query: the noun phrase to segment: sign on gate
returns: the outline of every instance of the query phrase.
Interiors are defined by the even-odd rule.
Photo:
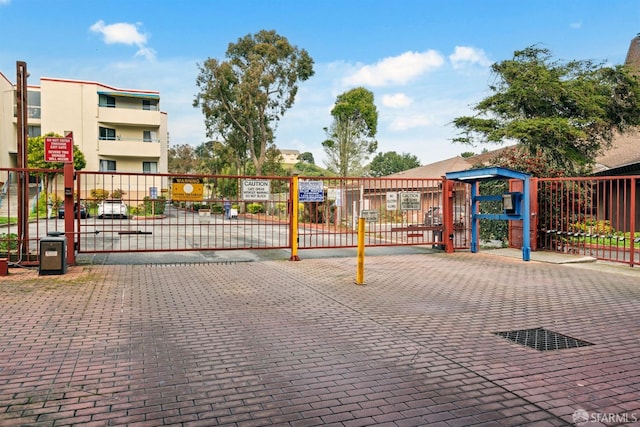
[[[389,211],[396,211],[398,206],[397,204],[398,198],[398,193],[396,192],[387,192],[386,195],[386,210]]]
[[[268,201],[270,198],[270,181],[263,179],[246,179],[242,181],[242,200],[249,200]]]
[[[323,181],[300,180],[298,184],[299,202],[323,202],[324,198]]]
[[[56,162],[73,163],[73,136],[70,137],[45,137],[44,154],[44,162]]]
[[[421,199],[420,192],[412,191],[406,192],[400,192],[400,206],[401,210],[420,210],[421,206]]]
[[[376,210],[362,210],[360,215],[360,219],[361,218],[365,219],[366,222],[378,222],[379,220],[379,212]]]
[[[204,187],[202,178],[191,178],[181,177],[179,178],[173,178],[172,183],[172,199],[179,201],[203,201],[203,193]]]

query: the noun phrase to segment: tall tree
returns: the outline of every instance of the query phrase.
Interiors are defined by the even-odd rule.
[[[197,163],[194,147],[188,144],[182,144],[168,148],[168,171],[174,173],[195,173],[197,170]]]
[[[407,153],[399,154],[394,151],[383,153],[378,153],[372,160],[369,166],[369,174],[374,177],[380,177],[389,175],[406,170],[418,167],[421,165],[419,159],[414,155]]]
[[[578,173],[591,165],[601,150],[610,147],[615,130],[623,132],[630,127],[640,124],[640,83],[624,66],[610,67],[588,61],[553,61],[549,50],[532,46],[515,53],[512,59],[493,64],[492,69],[497,81],[489,87],[493,94],[478,103],[475,107],[476,115],[456,118],[453,123],[461,132],[454,141],[465,143],[483,142],[500,143],[507,141],[517,141],[532,155],[542,155],[545,161],[568,174]]]
[[[365,169],[364,164],[371,154],[375,152],[377,148],[375,137],[377,130],[378,111],[374,103],[374,96],[372,92],[362,87],[358,87],[350,90],[338,96],[331,113],[333,121],[330,127],[324,129],[328,139],[321,143],[328,158],[325,164],[329,170],[341,176],[359,175],[364,173]]]
[[[242,159],[247,150],[258,175],[262,175],[262,167],[267,158],[267,150],[273,141],[274,131],[278,121],[293,104],[298,90],[298,83],[306,80],[313,75],[313,60],[306,51],[290,44],[287,39],[273,31],[263,30],[253,35],[249,34],[228,45],[225,61],[209,58],[199,67],[200,71],[196,81],[199,91],[192,105],[203,110],[208,137],[219,136],[238,152],[238,157]]]

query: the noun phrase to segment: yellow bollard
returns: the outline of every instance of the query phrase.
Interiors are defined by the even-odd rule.
[[[365,219],[361,217],[358,220],[358,237],[357,260],[357,268],[356,279],[355,283],[358,285],[364,285],[364,263],[365,233]]]
[[[298,205],[299,201],[298,186],[298,175],[293,175],[291,183],[291,193],[290,197],[292,205],[291,210],[291,217],[290,240],[291,252],[290,261],[300,261],[298,254]]]

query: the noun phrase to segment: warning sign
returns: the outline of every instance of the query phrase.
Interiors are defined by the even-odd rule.
[[[242,181],[242,200],[255,200],[268,201],[270,197],[270,181],[262,179],[246,179]]]
[[[172,199],[180,201],[202,201],[203,199],[204,187],[202,178],[193,178],[181,177],[172,179]]]
[[[44,162],[54,162],[73,163],[73,137],[45,137],[44,152]]]
[[[415,192],[409,191],[411,192],[400,192],[400,210],[420,210],[421,204],[421,196],[420,192]]]

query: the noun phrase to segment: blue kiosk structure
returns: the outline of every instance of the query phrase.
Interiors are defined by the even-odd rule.
[[[471,184],[471,210],[472,214],[471,223],[471,252],[478,253],[479,245],[478,219],[498,220],[523,220],[522,260],[530,261],[531,250],[530,213],[530,175],[501,167],[490,167],[488,168],[475,169],[446,173],[446,179]],[[500,180],[521,180],[523,192],[512,192],[496,195],[479,195],[478,183],[485,181]],[[503,201],[503,214],[480,214],[478,207],[481,201]]]

